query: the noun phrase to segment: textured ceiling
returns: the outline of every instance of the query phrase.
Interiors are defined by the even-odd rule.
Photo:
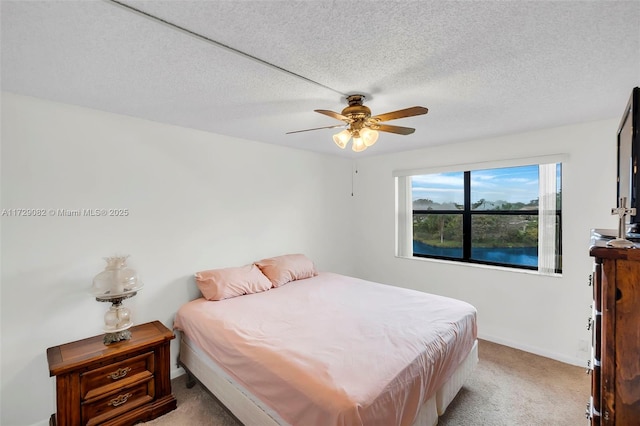
[[[640,1],[461,1],[126,1],[122,3],[257,58],[251,58],[209,42],[110,1],[1,1],[1,90],[253,140],[348,157],[374,155],[620,116],[633,86],[640,86]],[[345,107],[345,94],[364,93],[373,115],[417,105],[429,107],[429,114],[387,123],[417,128],[409,137],[382,132],[377,144],[360,154],[340,149],[330,140],[335,128],[285,135],[289,131],[341,124],[312,110],[327,109],[339,112]],[[267,62],[305,78],[293,75],[261,62]]]

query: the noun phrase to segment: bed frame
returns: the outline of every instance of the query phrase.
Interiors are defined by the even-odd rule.
[[[187,386],[192,387],[195,383],[195,379],[211,392],[236,418],[246,425],[280,426],[288,425],[276,412],[268,407],[254,396],[246,389],[238,384],[199,348],[186,337],[184,333],[180,333],[180,348],[178,365],[184,368],[189,376]],[[478,344],[476,340],[468,355],[460,364],[450,379],[428,400],[422,406],[413,426],[437,426],[439,416],[443,414],[448,406],[462,387],[464,383],[472,373],[478,362]]]

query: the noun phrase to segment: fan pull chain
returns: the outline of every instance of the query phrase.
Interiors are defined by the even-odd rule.
[[[354,195],[354,174],[355,176],[358,172],[357,165],[354,161],[354,167],[352,171],[351,182],[352,189],[351,194],[352,198]]]

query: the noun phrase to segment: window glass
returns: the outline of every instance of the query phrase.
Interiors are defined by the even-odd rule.
[[[404,220],[406,238],[397,244],[414,256],[441,258],[473,263],[479,263],[537,270],[543,274],[560,273],[562,269],[561,184],[562,167],[560,163],[545,163],[514,167],[419,175],[410,176],[411,190],[412,211],[407,213],[411,215],[412,225],[411,234]]]
[[[462,210],[464,206],[464,172],[453,172],[414,176],[411,177],[412,196],[413,206],[413,210]]]
[[[432,256],[443,257],[462,258],[463,250],[462,214],[413,214],[413,248],[414,254],[428,255]]]
[[[515,210],[532,209],[537,210],[539,193],[538,165],[484,170],[475,170],[470,172],[471,180],[471,210]]]
[[[537,267],[538,261],[538,215],[526,215],[474,214],[471,219],[472,223],[471,228],[472,232],[471,241],[471,259],[488,262],[522,266]]]

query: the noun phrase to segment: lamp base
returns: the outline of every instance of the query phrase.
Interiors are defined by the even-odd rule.
[[[107,345],[121,341],[131,339],[131,333],[128,329],[132,326],[131,315],[130,311],[122,305],[123,300],[133,296],[137,293],[135,292],[129,294],[112,297],[96,297],[96,301],[106,302],[110,302],[113,304],[106,313],[104,317],[105,321],[105,325],[103,329],[106,333],[103,340],[104,344]]]
[[[127,329],[125,330],[124,330],[112,333],[106,333],[103,339],[103,344],[107,345],[121,341],[125,340],[129,340],[131,337],[131,331]]]

